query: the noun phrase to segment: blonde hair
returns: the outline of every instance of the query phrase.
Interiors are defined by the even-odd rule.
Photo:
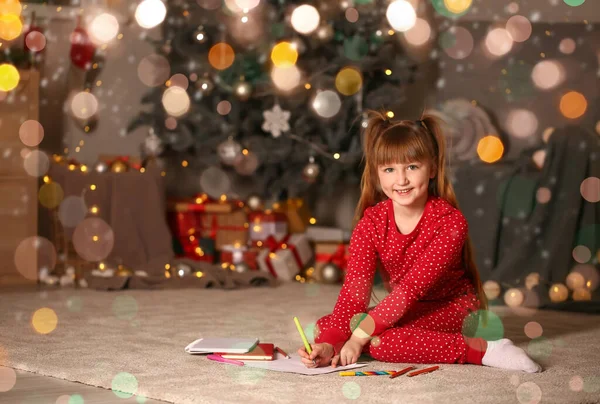
[[[430,162],[432,169],[438,170],[436,176],[430,181],[428,190],[429,194],[445,199],[449,204],[458,209],[458,202],[452,185],[446,176],[446,143],[441,127],[442,121],[437,117],[425,114],[419,121],[405,120],[391,121],[384,111],[367,110],[368,118],[367,127],[364,133],[363,147],[364,151],[363,160],[365,165],[361,181],[361,195],[355,212],[354,225],[363,217],[365,209],[387,198],[378,187],[379,181],[376,169],[381,165],[416,162]],[[462,252],[466,272],[473,283],[480,302],[480,310],[488,310],[488,301],[483,289],[478,270],[474,258],[474,252],[470,238],[468,234]]]

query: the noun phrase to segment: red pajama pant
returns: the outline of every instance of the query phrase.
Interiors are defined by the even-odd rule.
[[[480,338],[474,339],[468,337],[471,333],[462,327],[473,327],[477,325],[477,317],[468,313],[478,310],[479,304],[475,295],[463,295],[451,301],[442,302],[434,301],[418,301],[401,320],[392,327],[387,329],[363,348],[363,352],[375,359],[383,362],[406,363],[472,363],[481,364],[481,360],[487,344]],[[316,324],[315,343],[324,342],[319,339],[321,332],[332,326],[332,314],[319,318]]]

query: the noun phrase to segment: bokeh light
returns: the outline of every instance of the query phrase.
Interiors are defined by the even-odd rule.
[[[567,285],[573,290],[580,288],[585,288],[594,291],[597,289],[600,283],[600,272],[596,269],[594,265],[585,263],[575,265],[567,277]]]
[[[289,42],[283,41],[274,46],[271,55],[271,59],[276,67],[284,68],[289,67],[295,64],[298,58],[298,52],[296,48]]]
[[[249,152],[243,155],[241,159],[236,163],[234,167],[237,173],[244,176],[249,176],[254,174],[260,163],[256,154],[257,153]]]
[[[477,148],[477,154],[481,160],[488,163],[492,163],[499,160],[502,156],[504,152],[504,146],[499,138],[495,136],[484,136],[478,143]]]
[[[116,297],[113,301],[112,308],[113,313],[118,319],[123,320],[131,320],[137,315],[138,311],[138,304],[135,298],[131,296],[127,295],[121,295]]]
[[[19,136],[21,141],[27,146],[31,147],[35,147],[40,144],[44,137],[44,130],[42,125],[38,121],[34,120],[27,120],[20,125],[19,132]]]
[[[170,130],[175,130],[177,127],[177,120],[173,117],[167,117],[165,120],[165,127]]]
[[[574,301],[590,301],[591,299],[591,292],[588,288],[584,287],[579,287],[581,288],[576,288],[573,292],[572,297]]]
[[[342,392],[345,398],[352,400],[355,400],[359,398],[361,394],[361,389],[360,385],[355,382],[345,382],[342,386]]]
[[[580,376],[573,376],[569,381],[569,386],[570,390],[577,392],[582,391],[583,389],[584,382],[582,377]]]
[[[501,339],[504,337],[504,328],[501,318],[491,311],[480,310],[472,312],[464,319],[462,327],[462,335],[472,338],[482,338],[488,341],[493,341]],[[484,315],[487,315],[487,323],[484,323]]]
[[[55,312],[50,308],[45,307],[37,310],[34,313],[31,320],[31,323],[35,331],[41,334],[48,334],[55,330],[57,326],[58,322],[58,318]]]
[[[111,384],[111,389],[116,396],[120,398],[125,399],[132,397],[136,392],[138,388],[138,382],[135,376],[129,373],[125,372],[121,372],[113,377]]]
[[[446,54],[450,57],[458,60],[466,58],[471,54],[474,44],[473,38],[470,32],[465,28],[457,26],[454,26],[441,34],[439,39],[440,45]]]
[[[316,30],[319,25],[320,21],[320,16],[318,10],[314,7],[308,4],[304,4],[299,6],[294,9],[291,15],[291,23],[293,28],[298,32],[302,34],[309,34],[315,30]]]
[[[538,127],[538,120],[533,112],[525,109],[515,109],[509,113],[506,119],[506,127],[510,134],[519,138],[526,138],[535,134]]]
[[[7,92],[11,91],[16,88],[20,80],[20,75],[18,71],[15,66],[8,64],[0,64],[0,91]]]
[[[596,177],[588,177],[581,182],[580,188],[580,192],[583,198],[587,201],[591,203],[596,203],[600,201],[600,178]]]
[[[536,361],[542,361],[548,359],[552,352],[553,348],[552,343],[545,337],[541,336],[531,340],[528,344],[527,351],[530,356]]]
[[[430,40],[431,36],[431,27],[426,19],[417,18],[415,25],[404,33],[404,37],[408,43],[414,46],[420,46],[426,43]]]
[[[59,206],[62,201],[64,197],[64,192],[62,188],[59,183],[53,182],[45,183],[40,187],[38,194],[38,198],[41,205],[49,209],[53,209]]]
[[[44,151],[38,150],[33,150],[24,157],[23,166],[25,171],[31,176],[36,177],[40,177],[46,174],[50,166],[50,160],[48,156]]]
[[[217,108],[216,109],[219,114],[224,116],[225,115],[229,114],[231,112],[232,106],[230,102],[226,100],[222,100],[217,104]]]
[[[83,307],[83,301],[81,297],[77,296],[73,296],[69,298],[68,297],[66,304],[67,309],[71,312],[77,312],[75,313],[81,312],[81,311]]]
[[[20,16],[22,11],[22,7],[19,0],[3,0],[1,1],[0,2],[0,14],[13,14],[19,16]]]
[[[543,328],[542,327],[539,323],[534,321],[531,321],[526,324],[524,328],[524,332],[530,339],[534,339],[539,337],[542,336],[543,332]]]
[[[574,248],[572,253],[574,260],[578,262],[579,263],[584,263],[588,262],[591,258],[592,254],[589,248],[586,246],[579,245]]]
[[[537,63],[532,70],[532,79],[537,88],[545,90],[553,89],[562,83],[565,78],[565,72],[562,64],[552,60],[544,60]]]
[[[551,192],[549,188],[545,187],[541,187],[537,190],[536,195],[536,199],[539,203],[544,204],[549,202],[551,198]]]
[[[525,382],[518,386],[516,390],[516,395],[518,400],[520,404],[538,404],[541,400],[542,396],[542,392],[540,388],[536,383],[532,382]]]
[[[461,14],[466,12],[470,8],[472,4],[472,0],[444,0],[444,4],[448,11],[449,11],[454,14]]]
[[[44,268],[51,272],[55,267],[57,260],[56,250],[53,243],[44,237],[38,236],[33,236],[24,239],[20,242],[15,250],[14,258],[14,262],[17,269],[22,276],[29,280],[38,280],[38,274],[41,269]]]
[[[84,219],[87,214],[88,209],[83,198],[78,196],[70,195],[72,196],[68,196],[60,203],[58,215],[60,221],[63,226],[69,228],[73,228]]]
[[[531,36],[532,30],[532,26],[530,22],[526,17],[520,15],[517,15],[510,17],[506,24],[506,30],[509,34],[514,42],[523,42],[527,40]]]
[[[359,18],[359,14],[357,9],[352,7],[348,7],[350,8],[346,9],[345,14],[346,19],[350,22],[353,23],[357,22]]]
[[[158,25],[164,21],[166,14],[166,8],[163,2],[159,0],[143,0],[137,7],[135,13],[135,18],[140,27],[145,28],[152,28]]]
[[[112,229],[109,224],[102,219],[97,217],[91,217],[83,220],[77,225],[73,233],[72,240],[75,250],[79,256],[88,261],[95,262],[103,260],[109,255],[113,248],[114,244],[114,234]]]
[[[181,88],[185,90],[187,90],[189,85],[189,81],[187,77],[180,73],[176,73],[178,74],[173,75],[169,80],[171,86],[176,86]]]
[[[506,54],[511,50],[513,45],[513,41],[511,36],[506,29],[502,28],[495,28],[490,31],[486,36],[485,41],[485,45],[490,54],[500,57]]]
[[[358,313],[351,318],[350,325],[350,329],[352,333],[357,333],[360,337],[364,338],[371,337],[375,330],[375,322],[373,318],[369,314],[365,313]]]
[[[97,45],[100,45],[112,41],[117,35],[119,31],[119,24],[115,16],[108,13],[102,13],[95,17],[90,24],[87,31],[90,37],[91,41]]]
[[[560,52],[567,55],[571,54],[575,51],[576,47],[576,45],[575,41],[571,38],[564,38],[559,44],[559,48]]]
[[[559,107],[561,112],[566,118],[575,119],[580,117],[586,112],[587,108],[587,101],[585,97],[581,93],[574,91],[570,91],[562,96],[561,98]]]
[[[0,38],[7,41],[11,41],[19,37],[21,34],[23,27],[21,19],[18,15],[14,14],[0,14]]]
[[[90,118],[95,115],[98,111],[98,106],[99,106],[97,98],[90,92],[83,91],[78,93],[72,98],[71,105],[71,110],[74,116],[77,118],[85,120]]]
[[[412,5],[408,1],[402,0],[395,0],[389,4],[386,13],[386,17],[391,27],[396,30],[402,32],[408,31],[415,26],[417,17],[416,18],[416,13]]]
[[[42,51],[46,45],[46,38],[44,34],[40,32],[36,31],[31,31],[33,32],[28,33],[25,39],[25,44],[31,51],[36,52]]]
[[[232,47],[228,44],[224,42],[220,42],[212,46],[209,52],[208,57],[209,62],[211,66],[218,70],[224,70],[230,67],[233,63],[235,59],[235,53]]]
[[[17,376],[15,371],[11,368],[0,366],[0,392],[8,392],[13,388],[16,383]]]
[[[563,0],[565,4],[566,4],[573,7],[579,6],[583,4],[586,0]]]
[[[177,86],[173,86],[166,89],[163,95],[162,100],[162,104],[166,112],[172,116],[178,117],[182,116],[188,112],[190,107],[191,103],[189,96],[185,90]]]
[[[170,75],[170,65],[167,59],[161,55],[156,54],[152,54],[143,58],[139,63],[137,72],[140,81],[149,87],[154,87],[163,85]]]
[[[290,91],[297,87],[300,84],[302,76],[300,71],[297,66],[294,65],[286,68],[282,68],[274,66],[271,72],[271,78],[274,84],[279,90],[286,91]]]
[[[351,67],[345,67],[340,70],[336,76],[335,83],[336,89],[342,94],[348,96],[352,95],[358,92],[362,86],[362,82],[363,80],[360,71],[355,68]]]

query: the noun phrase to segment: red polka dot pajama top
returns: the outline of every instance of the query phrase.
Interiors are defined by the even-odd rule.
[[[387,199],[366,210],[351,236],[349,261],[344,282],[332,314],[326,315],[317,321],[315,331],[315,343],[332,343],[337,355],[352,333],[350,322],[357,313],[368,313],[374,321],[374,326],[368,331],[374,338],[364,346],[363,352],[380,361],[407,363],[467,363],[467,347],[461,331],[465,317],[471,312],[480,308],[474,287],[463,266],[462,251],[468,232],[468,226],[463,214],[444,199],[430,195],[421,218],[411,234],[402,234],[396,226],[392,199]],[[382,265],[384,278],[389,278],[391,292],[376,306],[368,311],[378,257]]]

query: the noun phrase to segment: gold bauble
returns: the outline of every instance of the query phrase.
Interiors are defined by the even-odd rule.
[[[558,303],[567,300],[569,294],[568,289],[564,284],[558,283],[554,283],[551,287],[549,291],[549,296],[552,302]]]
[[[584,287],[579,287],[574,290],[572,296],[574,301],[587,301],[591,300],[591,292],[588,288]]]
[[[126,172],[127,171],[129,167],[128,166],[124,161],[120,160],[115,160],[111,165],[111,172],[118,173]]]
[[[504,300],[507,306],[512,307],[517,307],[521,306],[524,300],[524,295],[523,291],[517,288],[512,288],[508,290],[507,290],[504,295]]]

